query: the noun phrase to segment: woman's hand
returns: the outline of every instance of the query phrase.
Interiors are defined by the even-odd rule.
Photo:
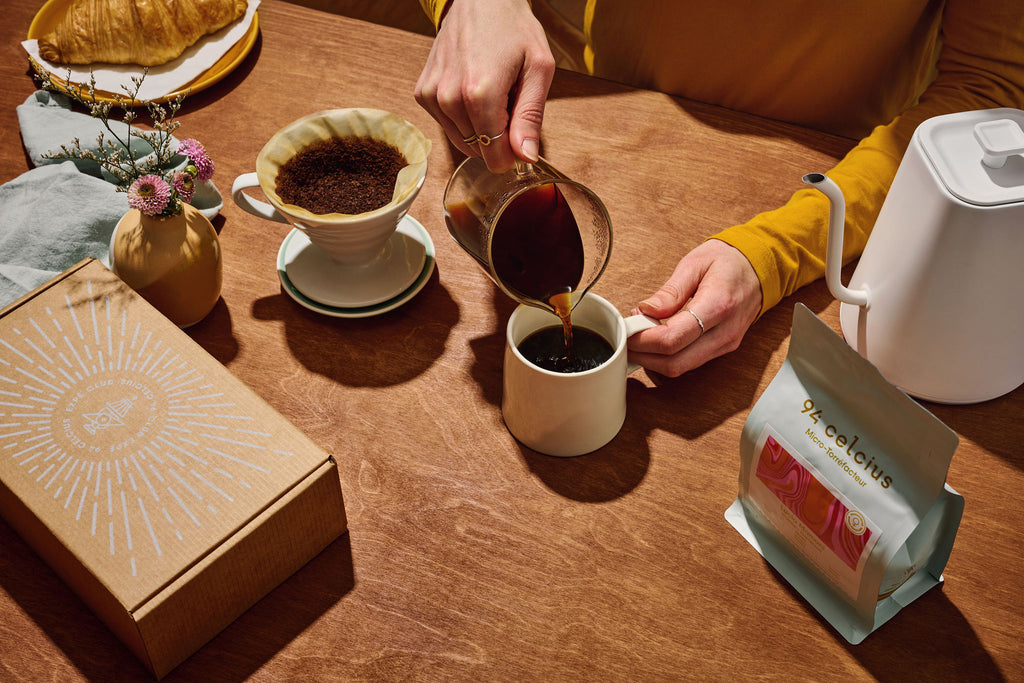
[[[655,294],[638,304],[637,311],[661,320],[662,325],[634,334],[628,341],[629,359],[648,369],[670,377],[676,377],[738,347],[745,333],[760,313],[762,300],[760,283],[754,270],[744,255],[732,246],[718,240],[711,239],[692,250],[679,262],[670,278]]]
[[[537,160],[544,106],[556,66],[543,29],[532,13],[526,0],[451,0],[415,90],[415,98],[441,125],[454,146],[469,156],[481,156],[493,172],[503,172],[512,168],[516,157],[532,162]],[[490,144],[465,142],[475,136],[485,136]]]

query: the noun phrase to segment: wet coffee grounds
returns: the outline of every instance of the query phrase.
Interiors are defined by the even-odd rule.
[[[401,152],[390,144],[370,137],[341,137],[316,142],[304,148],[280,167],[276,180],[276,191],[283,201],[299,206],[315,214],[339,213],[356,214],[372,211],[389,203],[392,199],[398,172],[408,163]]]

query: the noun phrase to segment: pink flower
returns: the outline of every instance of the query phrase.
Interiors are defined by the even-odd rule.
[[[188,157],[197,170],[196,176],[199,182],[206,182],[210,180],[214,172],[214,163],[201,143],[194,139],[190,139],[182,140],[177,149],[177,153]]]
[[[160,214],[167,206],[171,196],[172,188],[168,183],[157,175],[147,174],[135,180],[128,189],[128,202],[130,207],[152,216]]]
[[[189,172],[179,171],[174,174],[172,180],[174,189],[176,190],[180,200],[187,203],[191,202],[195,188],[194,178]]]

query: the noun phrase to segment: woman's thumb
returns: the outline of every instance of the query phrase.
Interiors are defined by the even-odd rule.
[[[524,68],[513,105],[509,128],[514,154],[527,161],[536,162],[539,156],[539,146],[545,103],[554,71],[542,68],[532,69]]]

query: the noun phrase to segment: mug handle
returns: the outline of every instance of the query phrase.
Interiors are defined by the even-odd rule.
[[[627,338],[638,332],[655,327],[660,325],[660,321],[652,317],[640,314],[625,317],[624,321],[626,328],[626,334]],[[642,367],[639,364],[627,362],[626,375],[631,374]]]
[[[258,217],[287,224],[287,219],[268,203],[252,198],[244,192],[245,189],[259,186],[257,173],[253,172],[238,176],[235,180],[232,187],[232,198],[238,206],[247,212]]]

